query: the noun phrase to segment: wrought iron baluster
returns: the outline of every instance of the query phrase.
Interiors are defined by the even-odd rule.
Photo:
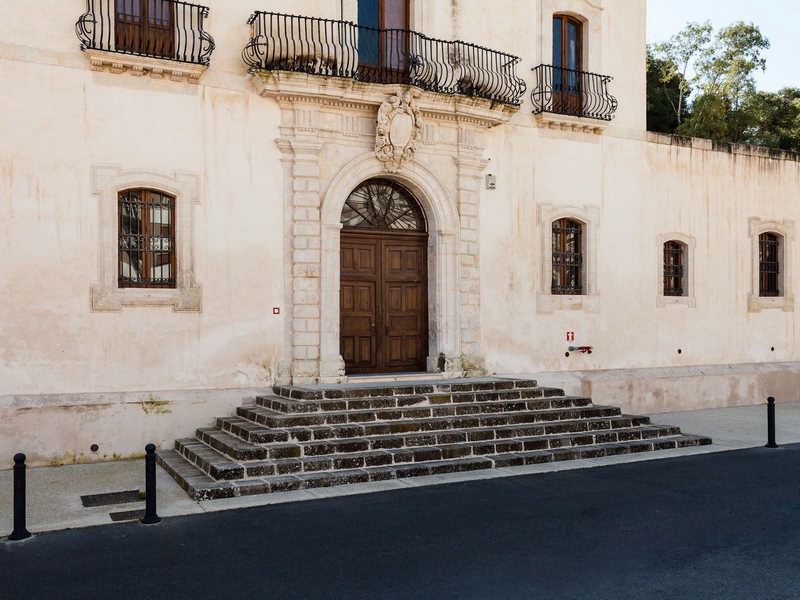
[[[191,63],[208,65],[215,46],[213,39],[204,29],[204,19],[210,14],[207,7],[174,0],[87,0],[85,13],[79,17],[75,28],[82,50],[98,50],[173,60]]]
[[[531,92],[531,98],[534,114],[549,112],[608,121],[612,120],[618,107],[617,99],[609,92],[609,85],[612,80],[610,76],[568,69],[550,65],[540,65],[534,68],[534,86]]]
[[[348,21],[325,19],[270,12],[257,11],[250,15],[251,37],[242,52],[242,58],[252,72],[259,70],[283,70],[349,78],[373,83],[409,83],[421,88],[442,93],[462,93],[518,106],[526,83],[514,73],[520,58],[473,44],[437,40],[407,29],[377,29],[360,26]]]

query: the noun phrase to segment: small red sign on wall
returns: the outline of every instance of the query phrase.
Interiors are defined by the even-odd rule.
[[[569,331],[567,332],[566,333],[566,341],[571,342],[575,341],[574,340],[574,336],[575,336],[574,332]]]
[[[275,315],[279,315],[280,313],[280,308],[278,307],[273,307],[273,314]]]

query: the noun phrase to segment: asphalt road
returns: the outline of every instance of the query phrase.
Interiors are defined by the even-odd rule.
[[[758,449],[396,491],[173,518],[151,527],[134,523],[42,534],[24,542],[0,542],[0,599],[190,598],[345,599],[629,599],[691,599],[796,600],[800,597],[800,444],[774,450]]]

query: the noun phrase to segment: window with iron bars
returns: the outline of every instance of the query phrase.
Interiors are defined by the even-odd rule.
[[[583,259],[582,240],[583,228],[581,223],[571,219],[560,219],[553,222],[552,229],[552,280],[551,293],[555,295],[583,295]]]
[[[118,200],[119,238],[118,253],[118,287],[176,288],[175,265],[175,197],[159,191],[146,189],[129,189],[119,193]]]
[[[686,295],[685,283],[685,246],[681,242],[673,241],[669,241],[664,244],[663,286],[665,296],[682,296]]]
[[[762,233],[759,237],[759,296],[766,297],[774,297],[781,296],[780,283],[780,255],[781,237],[776,233]]]

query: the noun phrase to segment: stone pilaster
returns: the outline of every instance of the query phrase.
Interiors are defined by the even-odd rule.
[[[322,146],[318,138],[317,112],[311,107],[287,103],[282,106],[282,138],[276,141],[283,156],[285,191],[285,253],[290,258],[288,270],[285,274],[286,317],[285,338],[285,352],[280,380],[289,379],[295,384],[317,383],[319,376],[321,318],[320,310],[321,296],[321,268],[320,169],[319,162]]]
[[[481,148],[476,130],[468,125],[461,125],[458,136],[459,152],[455,160],[457,167],[457,191],[459,218],[459,235],[457,251],[458,285],[458,296],[460,351],[463,370],[468,374],[479,374],[484,372],[484,361],[481,344],[480,301],[480,251],[479,228],[479,204],[481,180],[488,162],[481,157]]]

